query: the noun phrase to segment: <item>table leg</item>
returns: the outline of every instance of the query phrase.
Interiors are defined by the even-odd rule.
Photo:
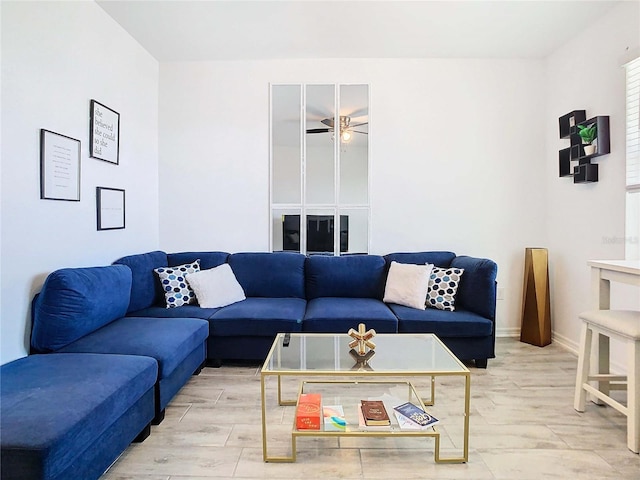
[[[465,376],[465,402],[464,425],[464,461],[468,463],[469,445],[469,434],[470,412],[470,401],[471,377],[469,372]]]
[[[266,407],[265,384],[265,379],[264,375],[261,375],[261,405],[262,427],[262,434],[263,456],[263,461],[266,462],[268,457],[267,452],[267,438],[266,415]]]
[[[610,373],[610,342],[609,337],[599,334],[593,336],[592,343],[590,365],[590,374],[593,375]],[[593,307],[598,310],[610,310],[610,281],[601,277],[602,270],[596,267],[592,267],[592,298],[595,304]],[[596,388],[605,394],[609,395],[611,382],[604,380],[599,382]],[[602,401],[591,395],[590,398],[592,402],[601,405],[605,404]]]
[[[296,443],[295,438],[292,434],[292,456],[287,456],[271,457],[268,455],[267,436],[268,434],[267,429],[266,406],[265,375],[261,375],[261,401],[262,423],[262,434],[263,456],[263,462],[270,462],[278,463],[287,462],[295,462],[296,456]],[[278,375],[278,400],[280,400],[280,375]]]
[[[442,458],[440,456],[440,440],[439,435],[436,435],[435,451],[434,454],[436,463],[467,463],[469,454],[469,437],[470,415],[470,403],[471,377],[470,373],[465,373],[465,400],[463,444],[463,453],[462,457]]]

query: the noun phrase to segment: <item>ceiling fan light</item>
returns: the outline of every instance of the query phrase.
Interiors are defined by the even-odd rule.
[[[341,135],[341,138],[342,142],[346,143],[350,142],[352,138],[352,134],[350,131],[346,130],[344,130]]]

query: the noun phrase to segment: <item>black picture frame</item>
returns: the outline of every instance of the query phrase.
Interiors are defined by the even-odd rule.
[[[79,202],[81,187],[80,183],[81,165],[81,144],[80,140],[45,129],[40,129],[40,199],[74,201]]]
[[[106,187],[96,187],[97,231],[124,229],[125,225],[126,215],[125,190],[116,188]]]
[[[114,110],[92,99],[90,102],[90,133],[89,137],[90,147],[90,157],[105,161],[117,165],[119,164],[120,117],[120,114]]]

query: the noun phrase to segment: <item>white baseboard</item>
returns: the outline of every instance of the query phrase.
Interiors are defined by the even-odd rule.
[[[562,335],[552,332],[552,341],[560,346],[566,350],[572,353],[577,357],[579,351],[579,347],[578,343]]]
[[[552,342],[576,356],[576,360],[579,352],[579,344],[576,342],[562,335],[552,332]],[[496,338],[520,338],[520,327],[513,327],[511,328],[500,328],[496,329]],[[627,370],[627,366],[615,361],[611,361],[610,368],[611,372],[616,374],[625,375]]]
[[[575,342],[561,335],[552,332],[552,342],[557,344],[566,350],[578,356],[578,344]],[[513,327],[511,328],[500,328],[496,329],[496,338],[520,338],[520,328]]]
[[[520,336],[520,328],[514,327],[512,328],[500,328],[496,329],[496,337],[508,337],[519,338]]]

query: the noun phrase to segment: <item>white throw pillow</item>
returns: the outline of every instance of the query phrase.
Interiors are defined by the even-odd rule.
[[[429,283],[430,276],[433,265],[429,264],[424,265],[404,264],[393,261],[392,260],[388,274],[383,301],[386,303],[393,303],[423,310],[425,309],[425,299]]]
[[[245,293],[236,278],[229,264],[223,264],[217,267],[191,274],[185,278],[193,290],[200,306],[204,308],[212,308],[223,307],[246,299]]]

